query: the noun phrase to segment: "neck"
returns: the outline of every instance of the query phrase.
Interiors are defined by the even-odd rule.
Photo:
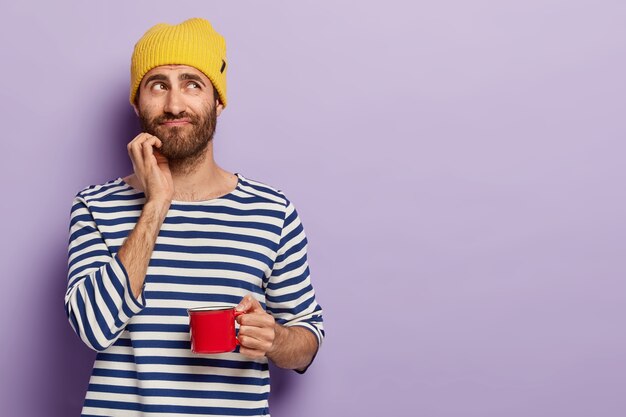
[[[189,201],[200,200],[218,197],[231,191],[235,188],[237,181],[236,176],[226,171],[217,165],[214,159],[213,148],[213,142],[210,140],[204,152],[191,160],[179,161],[171,161],[169,165],[174,187],[174,200]]]

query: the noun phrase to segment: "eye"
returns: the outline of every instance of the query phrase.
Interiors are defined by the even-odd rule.
[[[196,82],[195,81],[191,81],[188,85],[193,87],[196,88],[201,88],[201,86]]]
[[[151,89],[161,91],[165,89],[166,88],[165,84],[161,82],[156,82],[158,83],[154,83],[151,87]]]

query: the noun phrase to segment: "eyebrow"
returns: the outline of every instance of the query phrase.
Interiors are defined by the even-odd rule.
[[[195,74],[189,73],[183,73],[178,76],[179,80],[191,80],[196,81],[202,85],[202,86],[207,87],[201,77]],[[168,77],[162,74],[155,74],[145,79],[144,86],[148,84],[153,81],[168,81]]]

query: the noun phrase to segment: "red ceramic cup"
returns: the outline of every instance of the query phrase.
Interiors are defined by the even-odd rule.
[[[223,306],[214,306],[212,307],[202,307],[189,309],[191,349],[194,353],[205,354],[232,352],[239,343],[236,337],[235,326],[235,318],[244,312],[235,311],[235,307]]]

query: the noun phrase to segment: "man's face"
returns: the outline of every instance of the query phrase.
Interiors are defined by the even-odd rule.
[[[143,130],[159,138],[163,142],[159,152],[170,161],[182,161],[196,157],[204,150],[213,137],[216,125],[216,120],[222,109],[222,104],[217,105],[210,80],[200,71],[193,67],[182,65],[166,65],[157,67],[149,71],[143,78],[139,88],[139,98],[135,110],[140,118]]]

